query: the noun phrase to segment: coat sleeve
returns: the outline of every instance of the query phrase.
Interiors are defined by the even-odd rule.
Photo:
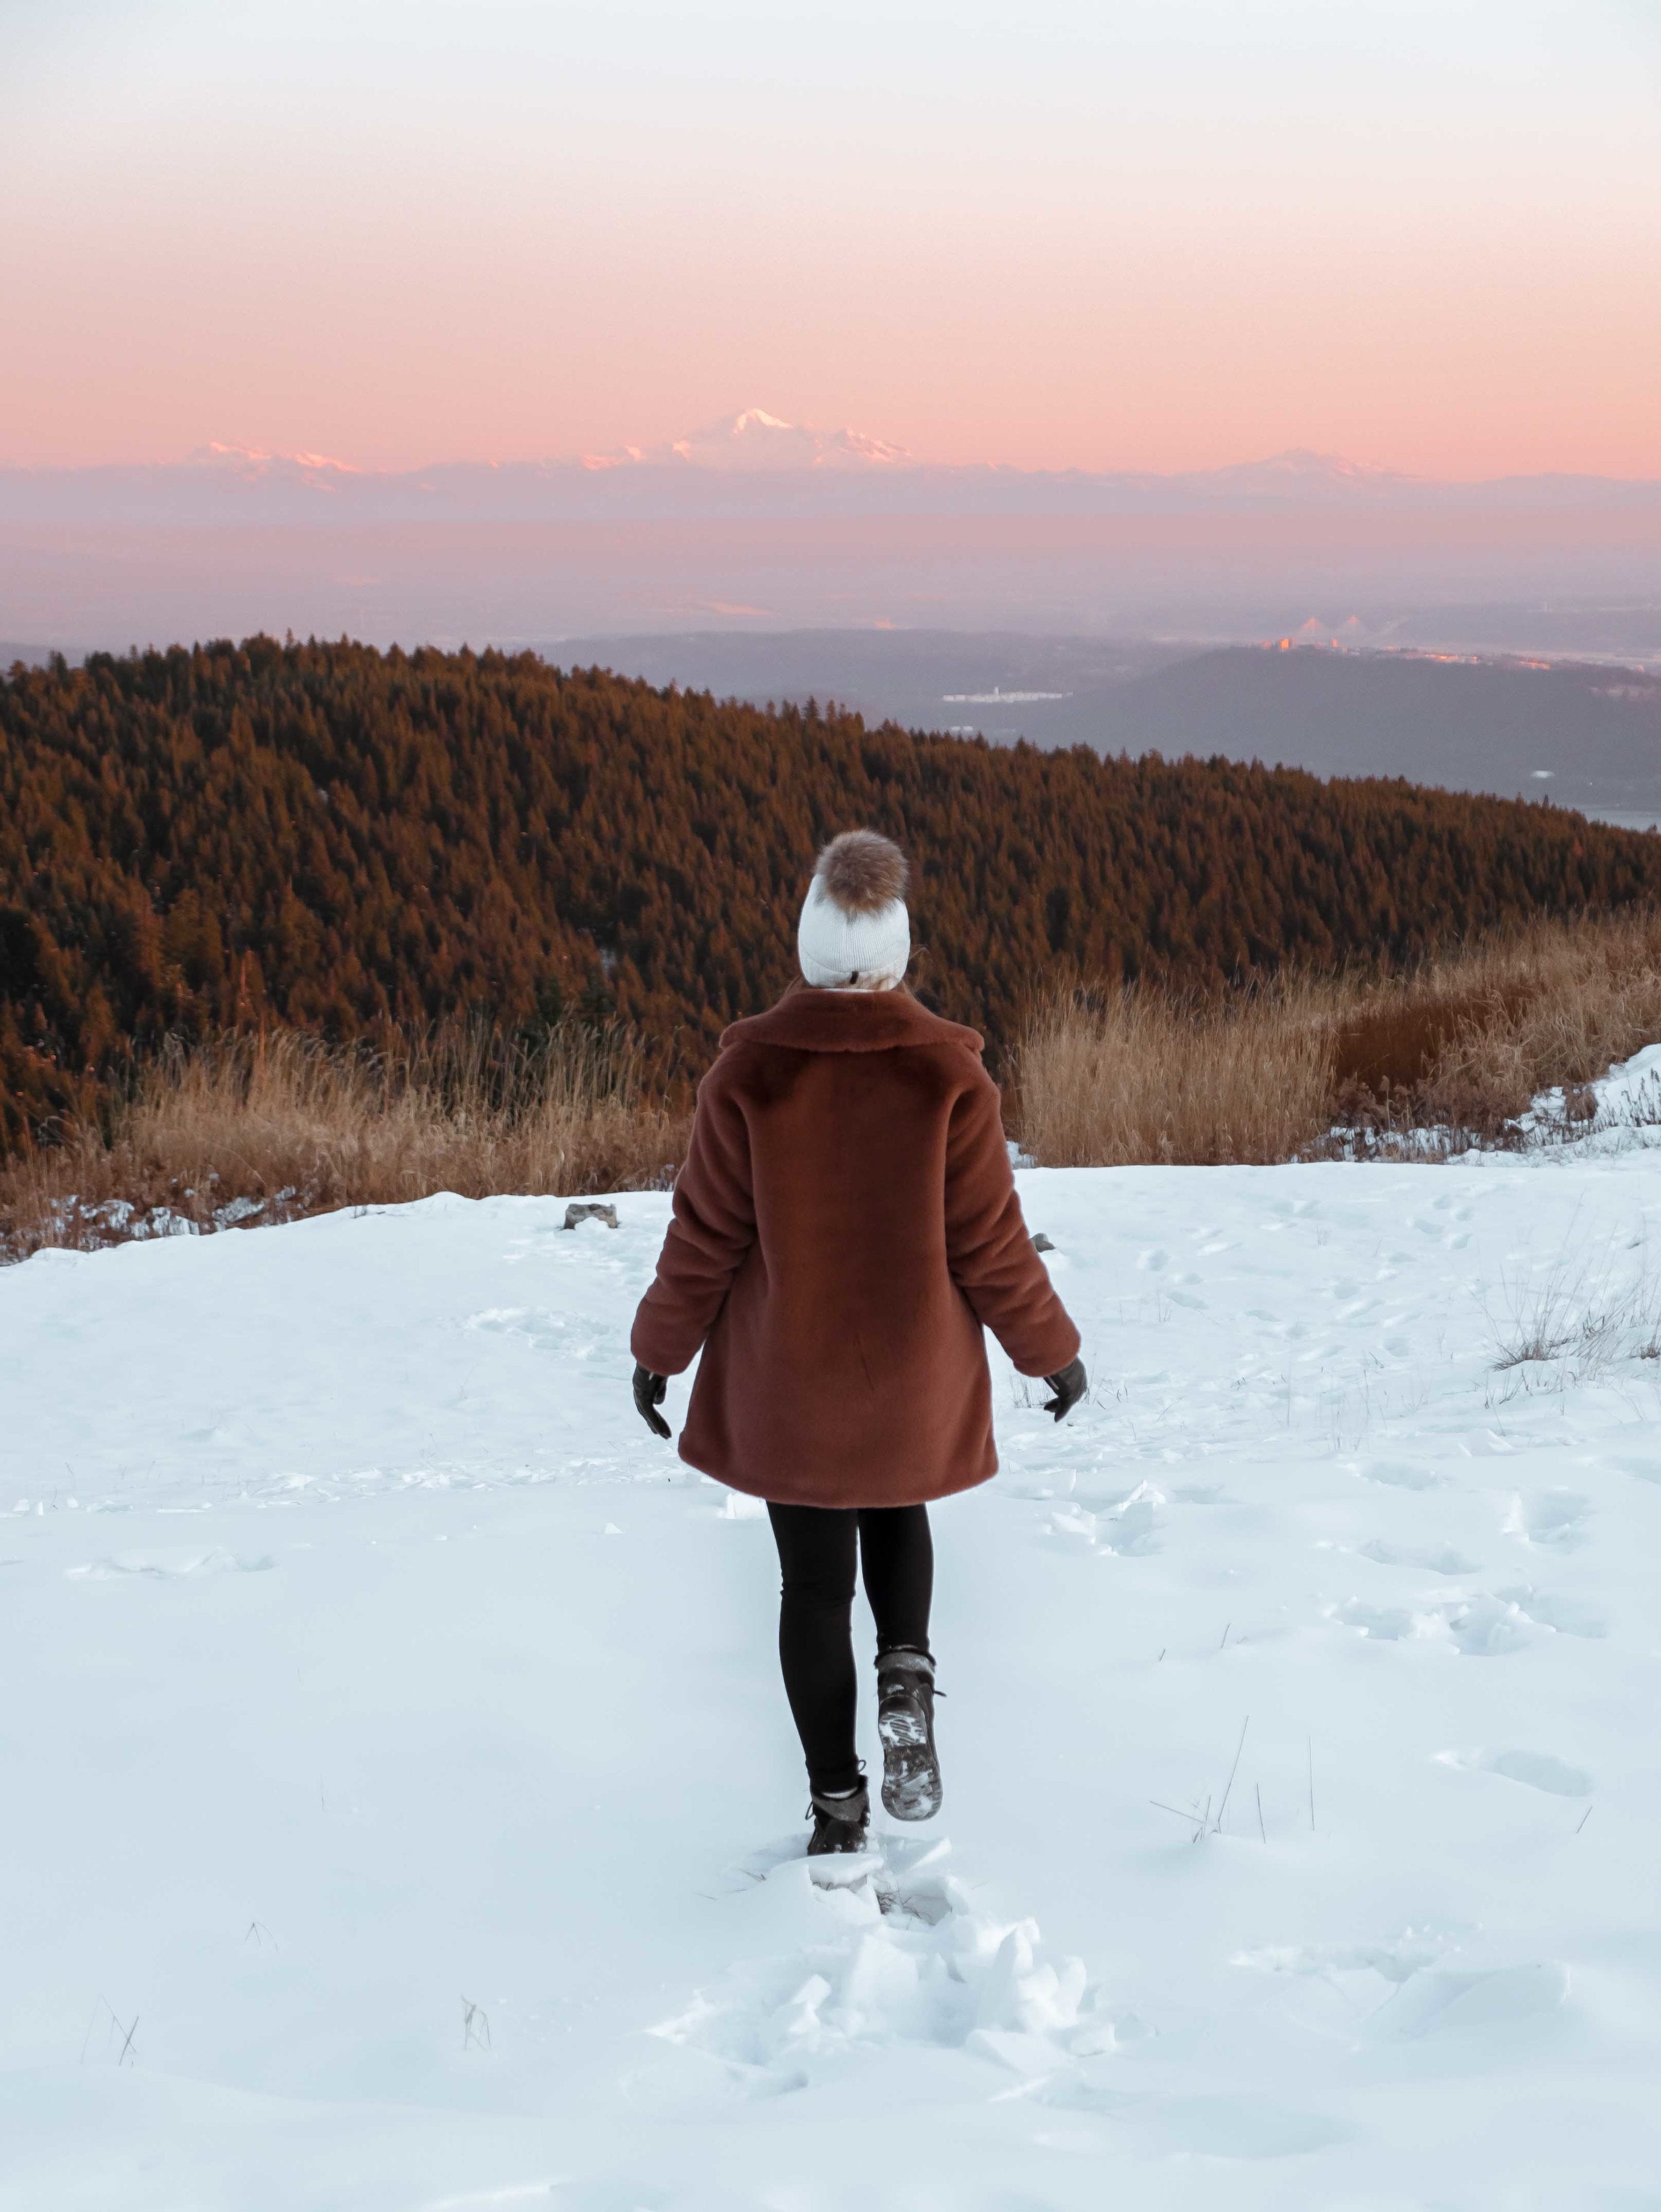
[[[948,1130],[945,1195],[948,1265],[977,1317],[992,1331],[1019,1372],[1034,1377],[1052,1375],[1068,1364],[1080,1352],[1080,1334],[1057,1296],[1024,1221],[1004,1136],[999,1093],[990,1079],[977,1065],[974,1081],[956,1101]]]
[[[748,1129],[741,1110],[720,1079],[720,1061],[700,1088],[687,1157],[675,1183],[672,1220],[658,1263],[655,1278],[638,1308],[631,1335],[632,1355],[642,1366],[657,1374],[677,1375],[691,1364],[718,1316],[733,1278],[757,1239]]]

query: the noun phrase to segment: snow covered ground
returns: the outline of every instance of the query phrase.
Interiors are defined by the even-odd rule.
[[[776,1572],[764,1518],[682,1468],[633,1414],[625,1329],[658,1250],[667,1200],[623,1195],[620,1227],[563,1231],[555,1200],[432,1201],[278,1229],[37,1258],[0,1273],[0,2206],[25,2212],[418,2212],[546,2203],[552,2212],[1635,2212],[1659,2206],[1661,1550],[1661,1152],[1632,1147],[1448,1164],[1026,1173],[1023,1198],[1084,1334],[1097,1395],[1059,1431],[1000,1364],[1001,1479],[936,1510],[946,1813],[815,1884],[800,1853],[805,1793],[772,1654]]]

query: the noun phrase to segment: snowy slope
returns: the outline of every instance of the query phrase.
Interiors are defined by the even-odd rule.
[[[0,2207],[16,2212],[394,2212],[546,2203],[553,2212],[1040,2212],[1046,2208],[1632,2212],[1661,2204],[1658,1888],[1661,1360],[1642,1357],[1660,1278],[1661,1152],[1407,1165],[1025,1174],[1023,1197],[1083,1332],[1098,1397],[1058,1431],[1000,1365],[1001,1479],[936,1510],[946,1814],[817,1888],[799,1856],[805,1793],[772,1656],[775,1570],[764,1519],[681,1468],[632,1413],[625,1327],[662,1235],[665,1198],[624,1195],[619,1228],[562,1232],[555,1200],[434,1201],[282,1229],[35,1259],[0,1273],[0,1762],[7,1784],[0,1938]],[[1557,1344],[1547,1360],[1494,1367],[1531,1329]]]

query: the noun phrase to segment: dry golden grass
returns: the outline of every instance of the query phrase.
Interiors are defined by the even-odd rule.
[[[1337,1152],[1334,1124],[1381,1138],[1439,1128],[1455,1141],[1515,1142],[1515,1121],[1542,1091],[1563,1086],[1572,1117],[1591,1111],[1586,1084],[1661,1035],[1661,915],[1541,926],[1515,938],[1456,950],[1402,978],[1292,979],[1211,1002],[1173,1000],[1153,991],[1056,989],[1038,1002],[1013,1056],[1013,1122],[1028,1152],[1045,1166],[1269,1162]],[[109,1135],[86,1129],[0,1167],[0,1261],[53,1244],[87,1249],[180,1223],[203,1229],[281,1220],[345,1206],[398,1203],[439,1192],[582,1194],[666,1184],[683,1153],[688,1116],[660,1103],[636,1040],[567,1028],[533,1048],[460,1032],[387,1057],[288,1033],[167,1050],[146,1066]]]
[[[1561,1085],[1572,1119],[1591,1113],[1588,1084],[1646,1044],[1661,1040],[1661,915],[1647,913],[1605,920],[1542,925],[1509,939],[1456,949],[1401,978],[1295,979],[1214,1002],[1176,1002],[1153,992],[1056,991],[1037,1003],[1016,1054],[1015,1089],[1020,1139],[1035,1159],[1050,1165],[1274,1161],[1333,1149],[1333,1125],[1379,1133],[1440,1129],[1492,1144],[1516,1141],[1515,1121],[1538,1093]]]
[[[228,1038],[192,1051],[173,1045],[145,1066],[109,1138],[85,1129],[0,1169],[0,1255],[19,1258],[46,1243],[83,1248],[151,1232],[174,1218],[202,1229],[290,1218],[340,1206],[398,1203],[446,1190],[476,1198],[505,1192],[575,1194],[663,1183],[684,1149],[685,1116],[648,1096],[640,1048],[627,1036],[565,1029],[536,1047],[502,1045],[475,1031],[436,1039],[396,1057],[332,1047],[299,1033]]]
[[[1532,966],[1538,983],[1488,1025],[1482,1039],[1458,1045],[1443,1059],[1441,1080],[1480,1082],[1492,1095],[1518,1098],[1551,1085],[1580,1085],[1602,1075],[1609,1066],[1661,1037],[1661,917],[1645,915],[1554,942],[1544,931],[1519,947],[1519,960]]]
[[[1057,990],[1039,1002],[1018,1048],[1014,1072],[1020,1141],[1042,1165],[1094,1166],[1171,1163],[1211,1164],[1287,1159],[1318,1135],[1330,1088],[1330,1036],[1305,991],[1259,992],[1220,1006],[1204,1006],[1132,989],[1100,993]]]

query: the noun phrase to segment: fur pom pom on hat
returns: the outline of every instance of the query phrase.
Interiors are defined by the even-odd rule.
[[[802,911],[798,934],[799,963],[806,982],[820,988],[880,988],[899,982],[911,955],[909,915],[904,902],[908,875],[905,857],[891,842],[875,832],[862,830],[846,832],[831,841],[820,853]]]

